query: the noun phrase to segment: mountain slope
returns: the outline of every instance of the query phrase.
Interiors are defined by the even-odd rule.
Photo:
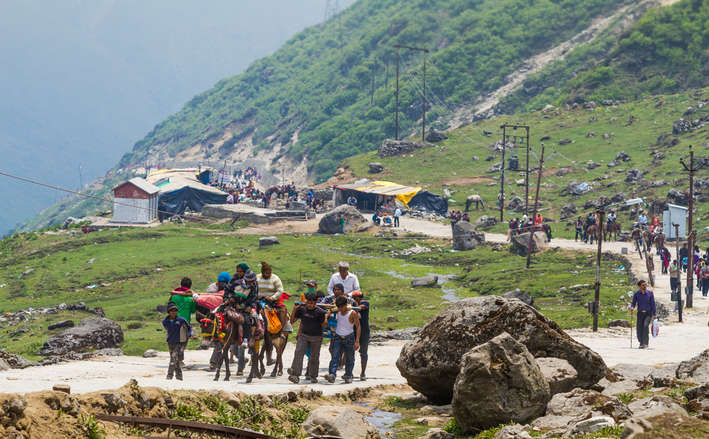
[[[310,175],[322,179],[330,175],[339,161],[355,153],[373,149],[385,138],[394,135],[394,45],[425,46],[431,49],[427,86],[439,105],[430,104],[428,119],[433,121],[450,112],[449,108],[460,106],[495,88],[528,57],[555,45],[584,29],[593,18],[618,8],[624,2],[617,0],[567,0],[556,2],[545,0],[361,0],[324,25],[308,29],[297,35],[272,56],[256,61],[244,74],[220,81],[214,88],[193,98],[182,110],[159,124],[120,161],[121,167],[147,160],[187,162],[205,158],[238,161],[257,152],[268,160],[267,166],[286,173],[287,177],[303,180],[305,160]],[[421,55],[404,50],[402,56],[401,124],[403,133],[409,132],[420,117]]]

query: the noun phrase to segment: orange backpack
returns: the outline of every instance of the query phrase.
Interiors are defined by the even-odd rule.
[[[268,324],[268,330],[270,334],[274,335],[279,333],[282,328],[282,324],[279,317],[277,311],[269,308],[264,308],[264,313],[266,317]]]

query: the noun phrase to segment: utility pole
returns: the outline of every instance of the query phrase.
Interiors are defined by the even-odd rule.
[[[544,144],[542,144],[541,153],[538,171],[538,175],[537,182],[533,214],[532,221],[536,218],[537,213],[539,192],[541,182],[541,178],[543,169],[544,151],[545,149]],[[532,251],[533,239],[535,231],[535,227],[534,224],[529,232],[530,233],[529,238],[528,244],[527,255],[526,268],[529,269],[531,261],[531,255]]]
[[[506,132],[507,125],[503,124],[501,127],[503,131],[502,154],[501,179],[499,200],[500,212],[500,220],[501,224],[504,220],[503,218],[504,212],[504,198],[505,200],[504,191],[505,169],[505,155],[507,139]]]
[[[598,235],[597,239],[598,245],[597,251],[596,272],[596,277],[594,297],[593,316],[593,332],[597,332],[598,328],[598,316],[600,301],[600,278],[601,254],[604,219],[604,211],[599,209],[597,212],[598,218]]]
[[[683,166],[689,173],[689,190],[688,223],[688,262],[686,294],[687,294],[686,303],[686,308],[693,308],[693,265],[694,245],[693,222],[694,194],[693,184],[694,180],[694,173],[701,169],[703,165],[695,167],[694,160],[694,153],[692,149],[692,145],[689,146],[690,154],[690,162],[689,167],[682,158],[680,161]]]
[[[396,63],[396,108],[395,112],[396,116],[396,123],[395,140],[399,141],[399,83],[400,61],[400,51],[397,46]]]
[[[525,176],[525,214],[528,215],[529,213],[528,203],[529,201],[529,165],[530,145],[529,140],[530,142],[530,127],[526,126],[526,153]]]
[[[423,47],[416,47],[397,44],[394,46],[397,50],[397,97],[396,124],[397,128],[396,132],[398,141],[398,106],[399,88],[398,84],[399,68],[399,49],[402,48],[415,51],[419,51],[423,53],[424,60],[423,61],[423,83],[422,122],[422,142],[425,142],[425,126],[426,104],[426,54],[429,53],[429,50]]]
[[[83,182],[82,169],[81,164],[78,165],[79,183],[80,181],[79,189],[83,188]]]
[[[676,260],[678,263],[677,269],[678,269],[677,285],[676,292],[677,298],[678,314],[679,322],[682,322],[682,312],[683,306],[681,298],[682,298],[681,291],[681,278],[679,275],[680,266],[679,261],[680,261],[679,256],[679,224],[672,223],[673,227],[674,225],[676,240]]]
[[[501,127],[503,131],[502,158],[502,166],[500,204],[500,221],[503,222],[504,187],[505,156],[507,140],[507,129],[511,129],[514,132],[519,129],[525,129],[526,152],[525,175],[525,215],[529,215],[529,166],[530,146],[529,142],[530,136],[530,126],[525,125],[503,124]],[[522,141],[523,137],[514,135],[514,144],[516,145],[518,139]]]

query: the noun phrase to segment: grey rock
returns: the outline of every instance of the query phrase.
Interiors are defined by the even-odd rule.
[[[689,360],[681,362],[677,368],[676,375],[678,379],[686,380],[701,384],[709,383],[709,348],[698,355]]]
[[[602,136],[603,139],[608,140],[612,138],[612,134],[610,133],[604,133]]]
[[[425,140],[428,142],[435,143],[448,139],[448,136],[444,132],[433,129],[426,134]]]
[[[381,163],[377,162],[372,162],[368,164],[369,169],[369,173],[373,173],[374,174],[383,172],[385,168],[384,167]]]
[[[521,255],[527,255],[527,253],[530,249],[530,232],[526,232],[513,235],[511,239],[513,251]],[[548,241],[546,233],[539,231],[535,231],[531,243],[531,252],[535,253],[547,248]]]
[[[419,332],[421,328],[406,328],[402,329],[386,331],[379,331],[373,332],[370,338],[370,342],[384,342],[390,340],[411,340],[414,338],[415,334]]]
[[[563,138],[558,141],[558,144],[561,145],[571,144],[573,142],[572,140],[567,138]]]
[[[344,218],[345,222],[344,227],[344,232],[354,232],[363,230],[369,227],[369,222],[355,207],[347,205],[341,205],[327,213],[321,218],[319,225],[319,232],[325,234],[335,234],[343,232],[340,220]]]
[[[616,154],[615,160],[619,162],[626,162],[631,160],[631,157],[624,151],[622,151]]]
[[[532,306],[535,300],[527,293],[523,291],[518,288],[504,293],[501,296],[508,299],[518,299],[528,305]]]
[[[4,360],[11,368],[16,369],[21,369],[35,365],[33,363],[23,357],[19,355],[8,353],[7,351],[0,349],[0,359]]]
[[[0,359],[0,371],[4,371],[12,369],[11,368],[11,367],[7,361],[1,358]]]
[[[461,359],[469,350],[486,342],[505,331],[521,343],[536,357],[549,357],[564,358],[576,369],[579,376],[575,387],[590,387],[607,374],[608,369],[600,356],[585,346],[573,340],[556,324],[531,307],[516,299],[507,299],[497,296],[468,298],[457,302],[455,306],[445,308],[434,317],[403,347],[396,363],[397,367],[410,386],[433,402],[445,404],[451,402],[455,380],[461,368]]]
[[[571,391],[578,378],[578,374],[574,368],[564,359],[549,357],[541,357],[536,359],[542,373],[549,384],[551,394],[564,393]]]
[[[422,436],[418,439],[455,439],[455,435],[448,432],[442,429],[438,428],[430,429]]]
[[[673,123],[673,127],[672,134],[677,135],[687,132],[692,130],[692,126],[690,122],[687,120],[683,119],[679,119]]]
[[[453,239],[453,247],[455,250],[464,251],[475,249],[480,245],[485,242],[484,234],[475,230],[475,226],[465,221],[458,221],[453,227],[453,231],[452,235]]]
[[[275,236],[269,236],[267,237],[260,237],[259,240],[259,247],[263,247],[268,246],[280,244],[279,239]]]
[[[562,207],[560,214],[561,214],[561,218],[562,220],[570,218],[577,214],[578,211],[576,206],[572,203],[568,203]]]
[[[612,320],[608,323],[608,327],[611,328],[615,327],[626,328],[631,328],[631,324],[628,320],[620,319],[615,319],[617,320]]]
[[[499,162],[494,164],[489,167],[488,168],[486,172],[489,173],[491,173],[500,172],[502,168],[502,162]]]
[[[513,197],[508,203],[506,207],[507,207],[507,209],[519,212],[523,210],[525,206],[524,204],[524,200],[523,200],[519,197]]]
[[[438,275],[428,275],[418,278],[412,279],[411,284],[412,287],[422,287],[433,286],[437,285],[438,279]]]
[[[158,351],[151,349],[147,349],[143,354],[143,358],[150,358],[157,357],[158,355]]]
[[[114,321],[104,318],[98,318],[88,318],[83,320],[78,326],[71,328],[65,330],[59,334],[53,336],[46,340],[40,351],[41,354],[47,356],[61,356],[70,353],[76,353],[107,348],[118,348],[123,341],[123,333],[120,326]]]
[[[587,138],[591,138],[596,136],[596,133],[594,132],[588,132],[586,135]]]
[[[615,426],[616,424],[613,418],[606,416],[595,416],[588,419],[580,421],[575,424],[568,430],[570,435],[590,434],[602,429]]]
[[[67,393],[65,394],[70,394],[71,392],[71,388],[69,384],[61,383],[59,384],[55,384],[52,389],[53,391]]]
[[[646,418],[668,414],[688,416],[686,410],[674,401],[672,398],[660,395],[656,395],[651,397],[631,402],[627,407],[635,414]]]
[[[671,189],[668,193],[667,197],[672,203],[682,205],[688,205],[689,197],[688,193],[686,192],[675,189]]]
[[[311,412],[302,426],[303,430],[309,435],[316,436],[338,436],[343,438],[360,439],[379,439],[381,436],[377,429],[373,426],[360,414],[347,407],[335,406],[320,406]]]
[[[61,412],[75,417],[79,415],[80,411],[80,404],[77,398],[66,393],[62,392],[54,392],[54,393],[46,397],[44,401],[52,410],[61,410]]]
[[[3,403],[3,411],[6,413],[15,417],[22,417],[27,406],[28,405],[26,399],[22,396],[12,396]]]
[[[556,176],[561,177],[566,175],[572,172],[573,170],[573,168],[569,167],[560,167],[555,174]]]
[[[105,401],[108,413],[116,413],[126,407],[127,403],[121,394],[113,392],[106,393],[101,394]]]
[[[60,321],[53,324],[48,325],[47,329],[50,330],[65,328],[74,327],[74,321],[72,320],[62,320],[64,321]]]
[[[494,439],[532,439],[532,436],[528,432],[524,430],[524,427],[518,424],[504,426],[501,430],[500,429],[494,437]]]
[[[476,219],[472,224],[475,230],[479,227],[491,227],[497,224],[498,222],[497,218],[485,215],[484,215]]]
[[[383,158],[388,157],[396,156],[412,152],[425,146],[424,144],[402,140],[399,141],[390,139],[385,139],[382,143],[378,150],[378,156]]]
[[[473,348],[462,357],[460,372],[455,382],[452,406],[455,418],[463,430],[468,432],[477,429],[485,429],[503,423],[512,422],[525,422],[542,415],[550,398],[549,387],[536,362],[525,346],[504,332],[483,344]]]
[[[625,180],[626,182],[630,183],[634,183],[642,179],[645,172],[637,169],[631,169],[627,174]]]

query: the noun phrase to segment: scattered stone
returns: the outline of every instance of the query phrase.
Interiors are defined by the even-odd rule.
[[[673,127],[672,134],[677,135],[690,131],[691,131],[692,127],[690,122],[687,120],[683,119],[679,119],[673,123]]]
[[[617,193],[610,198],[611,202],[615,203],[619,203],[624,201],[626,199],[626,195],[624,192],[621,192]]]
[[[412,279],[411,283],[412,287],[424,287],[433,286],[437,285],[438,279],[438,275],[428,275],[426,276]]]
[[[600,356],[585,346],[573,340],[555,323],[521,301],[494,296],[483,296],[458,301],[454,307],[446,307],[427,323],[402,350],[396,365],[411,387],[435,403],[448,403],[452,399],[454,382],[460,370],[462,356],[475,346],[483,344],[505,331],[522,344],[535,356],[564,358],[576,369],[579,376],[575,387],[589,387],[606,375],[608,369]]]
[[[589,160],[586,166],[588,170],[592,170],[601,166],[600,164],[591,160]]]
[[[568,431],[570,436],[593,433],[604,428],[612,427],[616,425],[614,419],[608,416],[596,416],[582,421],[581,421],[572,426]]]
[[[492,135],[494,133],[492,132],[487,130],[483,130],[483,135],[488,136],[488,137]]]
[[[71,394],[71,389],[69,384],[55,384],[52,389],[53,391],[62,392],[67,394]]]
[[[412,152],[425,146],[429,146],[417,142],[413,142],[402,140],[399,141],[390,139],[385,139],[382,143],[378,150],[378,156],[382,158],[387,157],[396,156]]]
[[[669,397],[661,395],[654,395],[654,396],[631,402],[628,407],[633,413],[638,414],[644,417],[653,417],[668,414],[688,416],[686,410]]]
[[[23,369],[34,365],[33,363],[23,357],[19,355],[8,353],[7,351],[0,349],[0,359],[5,361],[11,368],[16,369]]]
[[[486,157],[485,161],[491,161],[495,159],[495,156],[494,155],[490,155]]]
[[[260,237],[259,240],[259,247],[263,247],[268,246],[280,244],[279,239],[275,236],[270,236],[268,237]]]
[[[616,154],[615,160],[618,161],[626,162],[631,160],[631,157],[624,151],[622,151]]]
[[[514,234],[511,238],[513,252],[525,256],[530,249],[530,232]],[[541,251],[547,247],[548,242],[546,233],[540,231],[536,231],[531,241],[531,252],[534,253]]]
[[[422,436],[418,439],[455,439],[455,435],[444,430],[439,428],[430,429]]]
[[[626,320],[622,319],[615,319],[617,320],[612,320],[608,323],[608,327],[611,328],[615,327],[626,328],[630,328],[632,327],[630,322]]]
[[[559,145],[563,145],[570,144],[573,142],[571,139],[565,138],[564,139],[560,139],[558,142]]]
[[[502,168],[502,162],[499,162],[494,164],[489,167],[488,168],[486,172],[491,173],[493,173],[500,172]]]
[[[612,134],[608,133],[604,133],[602,136],[603,139],[608,140],[612,138]]]
[[[425,138],[427,142],[435,143],[438,142],[448,139],[448,137],[446,133],[433,129],[427,133],[426,138]]]
[[[532,436],[528,432],[524,430],[524,427],[518,424],[504,426],[501,430],[499,430],[493,439],[532,439]]]
[[[540,142],[542,142],[550,140],[552,138],[548,135],[546,135],[540,138]]]
[[[363,416],[347,407],[333,406],[320,406],[312,411],[302,426],[303,430],[309,435],[318,436],[337,436],[350,439],[377,439],[382,437],[377,429],[368,422]]]
[[[578,374],[574,368],[564,359],[549,357],[541,357],[536,359],[542,373],[549,384],[551,395],[559,393],[565,393],[571,391],[574,387],[574,385],[578,378]]]
[[[127,402],[126,401],[121,394],[112,392],[108,393],[101,393],[107,406],[107,411],[110,413],[115,413],[121,410],[127,406]]]
[[[671,189],[668,193],[667,197],[673,204],[684,205],[688,205],[689,197],[688,193],[675,189]]]
[[[535,300],[527,293],[523,291],[518,288],[515,289],[504,293],[501,296],[508,299],[516,299],[520,300],[526,304],[532,306]]]
[[[0,359],[0,371],[4,371],[12,369],[11,368],[11,367],[7,361],[1,358]]]
[[[676,375],[678,379],[686,380],[690,380],[696,383],[701,384],[709,383],[709,348],[698,355],[689,360],[681,362],[677,368]]]
[[[48,325],[47,329],[50,330],[58,329],[63,328],[67,328],[74,327],[74,321],[72,320],[64,320]]]
[[[592,188],[589,183],[583,182],[571,181],[562,192],[562,196],[564,194],[581,195],[591,190]]]
[[[151,349],[147,349],[143,354],[143,358],[150,358],[157,357],[158,355],[158,351]]]
[[[504,332],[487,342],[472,349],[462,357],[460,372],[455,382],[452,406],[455,418],[463,430],[467,432],[477,429],[484,429],[511,421],[518,422],[525,422],[542,415],[550,398],[549,387],[536,362],[525,346]]]
[[[485,242],[484,234],[475,230],[475,226],[465,221],[458,221],[453,227],[452,237],[453,236],[453,250],[465,251],[474,249]]]
[[[2,407],[4,412],[17,418],[22,417],[27,406],[27,402],[23,396],[13,396],[4,402]]]
[[[561,177],[566,175],[572,172],[573,170],[573,168],[569,167],[560,167],[555,174],[556,176]]]
[[[551,429],[572,430],[577,422],[597,416],[609,416],[617,423],[632,417],[632,412],[618,398],[601,394],[596,391],[576,388],[569,392],[556,394],[551,399],[546,408],[546,415],[531,422],[533,427],[546,430]]]
[[[704,384],[704,385],[691,388],[685,391],[684,395],[687,399],[687,406],[688,410],[695,412],[705,419],[709,420],[709,384]]]
[[[645,172],[641,171],[637,169],[631,169],[627,174],[625,180],[626,182],[631,183],[635,183],[642,179],[643,176]]]
[[[377,162],[372,162],[368,164],[369,169],[369,173],[373,173],[374,174],[383,172],[385,168],[384,167],[381,163]]]
[[[367,220],[355,207],[348,205],[341,205],[327,213],[321,218],[319,225],[319,232],[325,234],[333,234],[342,233],[343,227],[341,224],[341,219],[345,219],[344,232],[355,232],[364,230],[371,225]]]
[[[118,348],[123,341],[123,333],[120,326],[114,321],[104,318],[86,318],[78,326],[67,329],[60,333],[53,336],[46,340],[40,351],[41,354],[47,356],[61,356],[66,354],[106,348]]]
[[[594,132],[588,132],[586,135],[587,139],[588,138],[596,137],[596,133]]]
[[[588,101],[583,104],[583,108],[588,110],[592,110],[596,108],[596,103],[593,101]]]
[[[576,215],[577,214],[577,210],[576,206],[572,203],[570,202],[563,206],[560,213],[560,217],[562,220],[570,218]]]
[[[519,212],[523,210],[525,206],[524,200],[523,200],[519,197],[514,197],[508,202],[507,207],[507,209]]]
[[[473,228],[476,229],[480,227],[490,227],[495,226],[498,222],[497,218],[495,217],[483,215],[479,218],[473,223]]]

